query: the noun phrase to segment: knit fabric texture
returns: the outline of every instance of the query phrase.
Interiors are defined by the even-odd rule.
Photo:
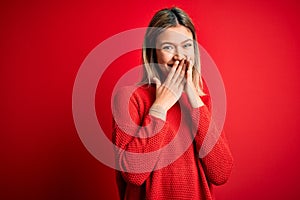
[[[220,185],[225,183],[229,179],[233,164],[233,159],[223,131],[212,149],[203,159],[199,159],[199,152],[211,121],[211,101],[209,95],[206,95],[201,98],[205,105],[198,108],[191,107],[185,94],[183,94],[179,101],[167,112],[166,121],[149,115],[149,110],[155,100],[156,92],[155,85],[142,85],[134,90],[129,87],[125,87],[116,92],[114,99],[113,114],[113,143],[120,148],[115,149],[117,169],[121,170],[116,172],[116,176],[120,199],[128,199],[132,200],[145,199],[189,199],[205,200],[214,199],[213,190],[213,185]],[[138,156],[129,156],[126,152],[145,154],[153,152],[158,152],[148,157],[146,161]],[[161,153],[159,150],[172,143],[178,134],[182,134],[179,142],[172,144],[169,149]],[[163,163],[168,161],[169,158],[175,160],[162,168],[158,167]]]

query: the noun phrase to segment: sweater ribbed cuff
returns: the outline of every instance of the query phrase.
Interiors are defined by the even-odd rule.
[[[158,105],[152,105],[149,111],[149,114],[155,117],[162,119],[164,121],[166,121],[166,116],[167,112],[162,107]]]

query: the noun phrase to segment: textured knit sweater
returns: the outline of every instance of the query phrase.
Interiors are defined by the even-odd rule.
[[[116,150],[116,162],[117,168],[121,171],[117,171],[117,182],[120,199],[127,199],[131,200],[140,199],[196,199],[205,200],[214,199],[212,185],[220,185],[226,182],[231,172],[233,160],[223,132],[221,134],[212,150],[203,158],[199,159],[199,151],[207,133],[211,117],[210,111],[211,109],[210,96],[206,95],[201,98],[205,105],[198,108],[192,108],[189,103],[184,93],[180,99],[167,113],[166,122],[149,114],[149,110],[155,100],[156,92],[155,86],[144,85],[134,90],[130,87],[123,88],[116,93],[114,100],[113,114],[114,118],[113,129],[113,142],[118,148]],[[161,148],[169,146],[178,134],[182,135],[181,139],[174,145],[169,148],[164,152],[159,152]],[[153,152],[158,152],[147,159],[141,159],[138,155]],[[134,156],[128,155],[127,152],[134,153],[139,153]]]

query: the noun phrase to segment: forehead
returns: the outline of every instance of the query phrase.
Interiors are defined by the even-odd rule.
[[[191,31],[187,28],[181,25],[179,25],[175,27],[170,27],[168,28],[159,35],[157,39],[157,42],[162,42],[167,41],[177,43],[179,43],[188,39],[192,39],[193,41],[193,35]]]

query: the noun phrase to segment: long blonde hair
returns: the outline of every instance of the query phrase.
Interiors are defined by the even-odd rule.
[[[170,8],[166,8],[159,11],[154,15],[147,28],[144,40],[142,53],[143,67],[144,68],[143,73],[142,83],[146,83],[151,84],[153,77],[157,77],[161,78],[160,75],[161,73],[158,72],[156,51],[155,46],[158,35],[168,28],[170,27],[174,27],[178,25],[182,25],[190,30],[193,36],[194,44],[194,51],[195,57],[193,71],[193,82],[200,96],[206,95],[203,91],[203,83],[201,77],[201,67],[199,50],[197,40],[195,28],[191,19],[183,10],[177,7]]]

